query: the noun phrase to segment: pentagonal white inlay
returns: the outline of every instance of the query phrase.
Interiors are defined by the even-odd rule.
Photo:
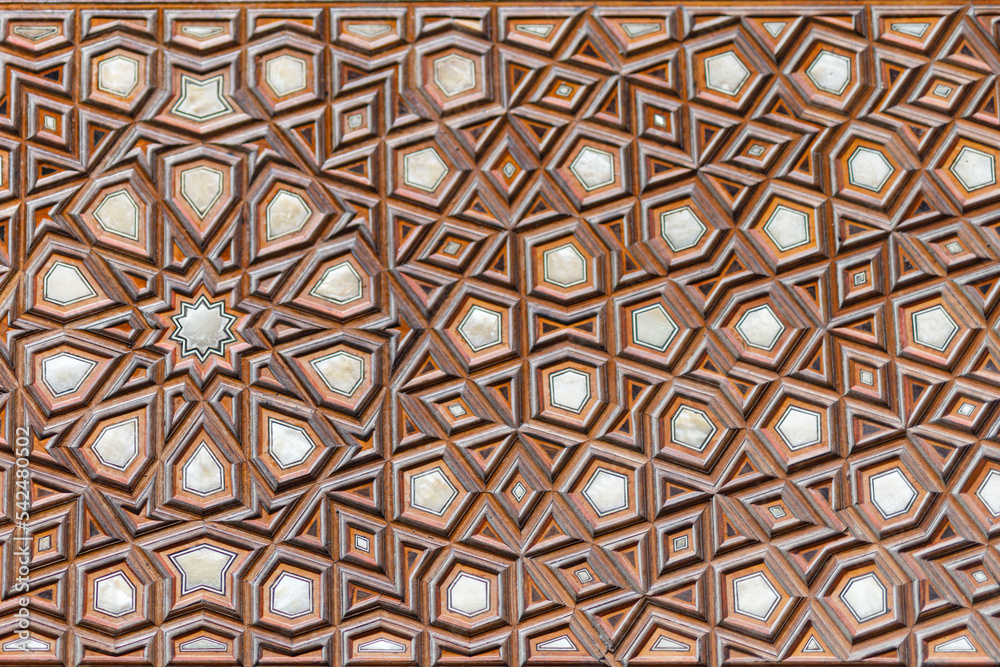
[[[780,321],[769,306],[765,304],[746,311],[734,327],[736,331],[748,346],[768,351],[772,349],[786,328]]]
[[[611,153],[594,148],[586,145],[578,154],[569,167],[571,171],[586,191],[591,191],[615,183],[614,159]]]
[[[734,580],[733,584],[734,592],[734,606],[737,613],[762,621],[767,621],[774,612],[782,598],[769,579],[760,571]]]
[[[865,622],[875,618],[887,612],[887,589],[873,572],[851,578],[840,595],[841,599],[858,622]]]
[[[822,50],[816,57],[807,69],[806,74],[816,87],[821,90],[836,95],[841,95],[851,80],[852,63],[850,58],[827,50]]]
[[[224,468],[209,448],[203,443],[198,446],[194,452],[184,463],[182,469],[182,487],[186,490],[201,496],[206,496],[224,489]]]
[[[101,62],[98,66],[97,86],[99,90],[124,98],[129,96],[138,84],[139,63],[135,60],[121,55],[116,55]]]
[[[779,420],[775,428],[779,435],[788,447],[793,451],[820,443],[822,439],[821,422],[821,415],[817,412],[809,410],[796,406],[789,406]]]
[[[181,574],[181,595],[187,594],[199,590],[211,591],[222,595],[226,595],[226,575],[230,566],[238,555],[214,546],[206,545],[200,545],[195,547],[169,556],[170,560],[175,564]]]
[[[300,464],[315,450],[315,444],[304,429],[286,423],[273,418],[268,418],[268,439],[267,448],[269,453],[283,470]]]
[[[136,588],[125,574],[121,572],[116,572],[96,579],[94,583],[94,609],[114,617],[121,617],[136,610]]]
[[[750,71],[733,51],[728,51],[705,59],[704,64],[705,68],[706,86],[710,89],[728,95],[735,95],[740,91],[750,75]]]
[[[312,214],[312,209],[301,196],[286,189],[280,189],[265,208],[265,223],[268,240],[273,240],[300,230]]]
[[[680,407],[675,413],[670,422],[671,441],[684,447],[698,451],[703,451],[718,429],[705,412],[685,405]]]
[[[579,413],[590,399],[591,395],[590,378],[589,374],[573,369],[565,369],[549,375],[550,403],[555,407],[567,410],[571,412]]]
[[[583,489],[582,494],[598,514],[598,516],[602,516],[628,509],[629,505],[628,488],[628,476],[603,468],[598,468],[593,474]]]
[[[276,96],[281,97],[303,90],[307,87],[307,64],[303,59],[284,54],[268,61],[265,66],[265,80]]]
[[[326,270],[323,275],[311,291],[312,295],[325,299],[337,304],[344,305],[360,299],[362,295],[362,282],[361,277],[350,262],[345,261]]]
[[[138,240],[139,218],[139,207],[127,190],[120,190],[106,196],[94,211],[94,216],[100,226],[108,232],[133,240]]]
[[[907,513],[919,494],[900,469],[896,468],[870,477],[870,492],[873,504],[882,516],[887,519]]]
[[[913,313],[911,319],[914,342],[938,351],[944,351],[960,328],[941,305],[936,305]]]
[[[44,383],[54,397],[58,397],[73,393],[79,389],[96,366],[96,362],[65,352],[61,352],[43,360],[41,366],[41,376]]]
[[[468,58],[454,54],[450,54],[434,61],[433,66],[433,79],[440,89],[449,97],[474,89],[476,85],[476,76],[475,63]]]
[[[950,170],[966,190],[970,192],[996,183],[995,157],[987,153],[965,146],[960,151],[950,166]]]
[[[661,226],[661,234],[673,252],[677,252],[694,247],[701,239],[707,231],[707,227],[697,216],[690,207],[685,206],[662,214],[660,218]]]
[[[43,278],[43,299],[60,306],[67,306],[97,296],[96,292],[78,267],[57,260],[50,268]]]
[[[171,109],[171,113],[189,119],[202,122],[223,116],[233,112],[232,108],[223,93],[224,80],[222,74],[204,81],[200,81],[187,75],[181,75],[181,94],[178,100]]]
[[[635,310],[632,315],[632,336],[635,343],[661,352],[665,350],[678,331],[678,327],[661,304],[655,304]]]
[[[449,171],[447,165],[434,149],[430,147],[405,155],[403,159],[403,182],[411,186],[429,192],[434,192],[439,186]]]
[[[138,457],[139,447],[138,418],[132,418],[121,423],[109,425],[103,428],[91,448],[100,461],[107,466],[120,470],[124,470]]]
[[[780,205],[774,211],[762,229],[782,253],[807,244],[811,241],[811,233],[809,217],[803,212]]]
[[[447,588],[447,607],[451,611],[471,618],[490,610],[490,584],[488,580],[470,574],[462,571]]]
[[[269,592],[269,608],[274,613],[289,618],[295,618],[307,614],[313,610],[313,581],[288,572],[282,572],[272,585]]]
[[[222,193],[224,184],[224,176],[221,171],[204,166],[198,166],[180,172],[180,192],[183,197],[200,218],[204,218],[219,199]]]
[[[439,516],[443,515],[448,508],[458,496],[458,491],[444,473],[438,467],[412,477],[410,481],[411,495],[410,501],[412,506]]]
[[[502,333],[501,329],[502,319],[500,314],[476,305],[472,306],[457,328],[458,332],[473,351],[479,352],[502,342]]]
[[[895,170],[886,157],[879,151],[865,147],[858,147],[848,159],[848,178],[850,183],[858,187],[876,192],[881,190]]]
[[[343,351],[339,351],[332,354],[312,361],[311,364],[329,389],[341,395],[351,397],[364,380],[364,361],[359,357]]]
[[[573,286],[585,282],[587,278],[587,263],[585,258],[573,244],[568,243],[557,248],[548,250],[543,253],[543,277],[545,281],[564,288]]]

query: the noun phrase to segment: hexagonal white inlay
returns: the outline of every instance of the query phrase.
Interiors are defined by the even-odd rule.
[[[307,87],[307,64],[303,59],[284,54],[268,61],[265,66],[265,80],[276,96],[281,97],[303,90]]]
[[[138,455],[139,449],[138,436],[138,418],[132,418],[121,423],[109,425],[103,428],[91,448],[100,461],[107,466],[120,470],[125,470],[135,459]]]
[[[206,444],[202,443],[197,447],[195,451],[184,463],[182,469],[182,487],[186,490],[197,495],[206,496],[224,489],[224,468]]]
[[[565,369],[549,375],[550,401],[552,406],[576,413],[580,412],[589,400],[591,396],[590,378],[589,374],[573,369]]]
[[[865,622],[875,618],[887,612],[887,589],[874,573],[868,573],[850,579],[841,594],[840,598],[858,622]]]
[[[330,355],[313,360],[311,364],[329,389],[344,396],[350,397],[362,383],[365,374],[364,361],[359,357],[343,351],[339,351]]]
[[[199,166],[182,171],[180,175],[180,193],[200,218],[204,217],[215,204],[222,194],[224,182],[224,176],[221,171],[203,166]]]
[[[877,150],[865,147],[857,147],[848,160],[848,179],[851,184],[861,188],[876,192],[881,190],[895,170],[891,164],[883,154]]]
[[[705,412],[685,405],[680,407],[675,413],[670,422],[671,441],[682,446],[699,452],[703,451],[718,429]]]
[[[120,190],[106,196],[94,211],[94,216],[100,226],[107,231],[134,241],[138,240],[139,218],[139,207],[127,190]]]
[[[820,443],[822,441],[821,416],[818,412],[807,410],[797,406],[789,406],[779,420],[775,428],[779,435],[788,447],[793,451]]]
[[[728,51],[705,59],[704,64],[705,70],[706,86],[710,89],[728,95],[735,95],[740,91],[750,75],[750,71],[733,51]]]
[[[265,208],[265,221],[267,240],[273,240],[298,231],[303,227],[313,212],[311,208],[301,196],[286,189],[280,189]]]
[[[502,318],[499,313],[474,305],[470,309],[457,328],[458,332],[473,351],[477,352],[499,344],[502,340]]]
[[[851,80],[852,63],[849,57],[826,50],[821,50],[806,71],[806,75],[818,89],[837,95],[841,95]]]
[[[589,146],[584,146],[569,167],[570,170],[587,192],[615,183],[614,159],[612,154]]]
[[[488,580],[472,575],[466,572],[461,572],[447,588],[447,608],[451,611],[471,618],[490,610],[490,584]]]
[[[315,450],[315,444],[304,429],[269,417],[268,422],[268,435],[267,450],[275,461],[283,470],[301,464]]]
[[[310,292],[313,295],[340,305],[348,304],[361,298],[362,294],[362,279],[350,262],[344,261],[326,270],[323,275]]]
[[[734,327],[747,346],[767,351],[771,350],[777,342],[785,328],[769,306],[765,304],[746,311]]]
[[[168,556],[181,573],[181,595],[187,594],[199,590],[204,590],[226,595],[226,575],[231,564],[235,561],[237,554],[217,547],[203,544]]]
[[[41,377],[44,383],[54,397],[58,397],[73,393],[79,389],[96,366],[96,362],[65,352],[61,352],[43,360],[41,366]]]
[[[475,88],[476,84],[476,76],[475,63],[468,58],[453,53],[433,61],[433,80],[446,95],[450,97]]]
[[[403,181],[408,185],[427,192],[435,192],[450,170],[434,148],[429,147],[403,156]]]
[[[894,469],[872,476],[869,483],[872,502],[883,518],[887,519],[907,513],[918,495],[917,491],[900,469]]]
[[[949,168],[952,173],[960,182],[965,189],[970,192],[996,183],[995,157],[987,153],[965,146],[960,151]]]
[[[131,94],[138,84],[139,63],[135,60],[121,55],[116,55],[101,62],[98,66],[97,86],[99,90],[124,98]]]
[[[628,477],[624,475],[602,467],[595,471],[583,489],[582,494],[599,516],[603,516],[627,509],[629,505],[628,488]]]
[[[282,572],[271,586],[269,593],[269,608],[274,613],[289,618],[295,618],[307,614],[313,610],[313,582],[306,578],[287,572]]]
[[[937,305],[912,313],[911,320],[914,342],[938,351],[944,351],[960,328],[941,305]]]
[[[779,250],[783,252],[808,244],[811,239],[811,228],[809,217],[803,212],[780,205],[775,208],[769,219],[763,226],[763,230]]]
[[[557,248],[548,250],[543,253],[543,277],[546,282],[565,288],[585,282],[587,278],[587,263],[585,258],[573,244],[568,243]]]
[[[182,73],[181,78],[181,94],[178,100],[171,109],[172,114],[200,122],[206,121],[232,113],[233,109],[224,96],[223,91],[224,80],[222,75],[200,81]]]
[[[94,609],[114,617],[121,617],[136,610],[136,588],[125,574],[121,572],[115,572],[96,579],[94,583]]]
[[[673,252],[677,252],[694,247],[701,239],[707,231],[707,227],[697,216],[690,207],[685,206],[671,211],[665,212],[660,216],[661,228],[661,234]]]
[[[678,327],[661,304],[655,304],[635,310],[632,315],[632,338],[635,343],[661,352],[665,350],[678,331]]]
[[[439,468],[435,468],[411,477],[410,483],[411,495],[410,502],[412,506],[439,516],[443,515],[448,508],[458,496],[458,491],[444,473]]]
[[[762,621],[767,621],[774,612],[782,598],[769,579],[761,571],[733,580],[734,598],[734,608],[737,613]]]
[[[78,268],[65,262],[57,261],[50,268],[43,278],[42,299],[60,306],[67,306],[97,296],[96,292]]]

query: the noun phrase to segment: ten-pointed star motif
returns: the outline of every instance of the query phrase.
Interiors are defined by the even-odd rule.
[[[203,295],[194,303],[182,303],[180,312],[171,318],[176,330],[171,334],[170,338],[181,345],[181,356],[195,355],[202,363],[212,355],[224,356],[226,345],[237,341],[231,329],[237,318],[226,312],[224,302],[211,302]]]

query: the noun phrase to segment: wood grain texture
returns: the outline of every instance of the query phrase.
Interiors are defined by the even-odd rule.
[[[756,665],[777,664],[993,665],[999,663],[1000,377],[998,222],[1000,7],[914,3],[881,5],[711,4],[348,3],[157,3],[0,6],[0,467],[7,492],[0,506],[0,665]],[[17,590],[20,539],[30,544],[28,593]],[[18,463],[28,433],[33,451]]]

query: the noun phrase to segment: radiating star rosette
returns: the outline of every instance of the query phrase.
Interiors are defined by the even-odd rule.
[[[168,372],[188,371],[202,383],[216,372],[233,373],[238,362],[238,355],[251,346],[242,336],[248,314],[237,311],[234,305],[235,297],[232,293],[213,297],[206,289],[202,288],[189,297],[174,292],[171,310],[160,313],[156,316],[166,331],[156,346],[168,354],[170,365]]]

